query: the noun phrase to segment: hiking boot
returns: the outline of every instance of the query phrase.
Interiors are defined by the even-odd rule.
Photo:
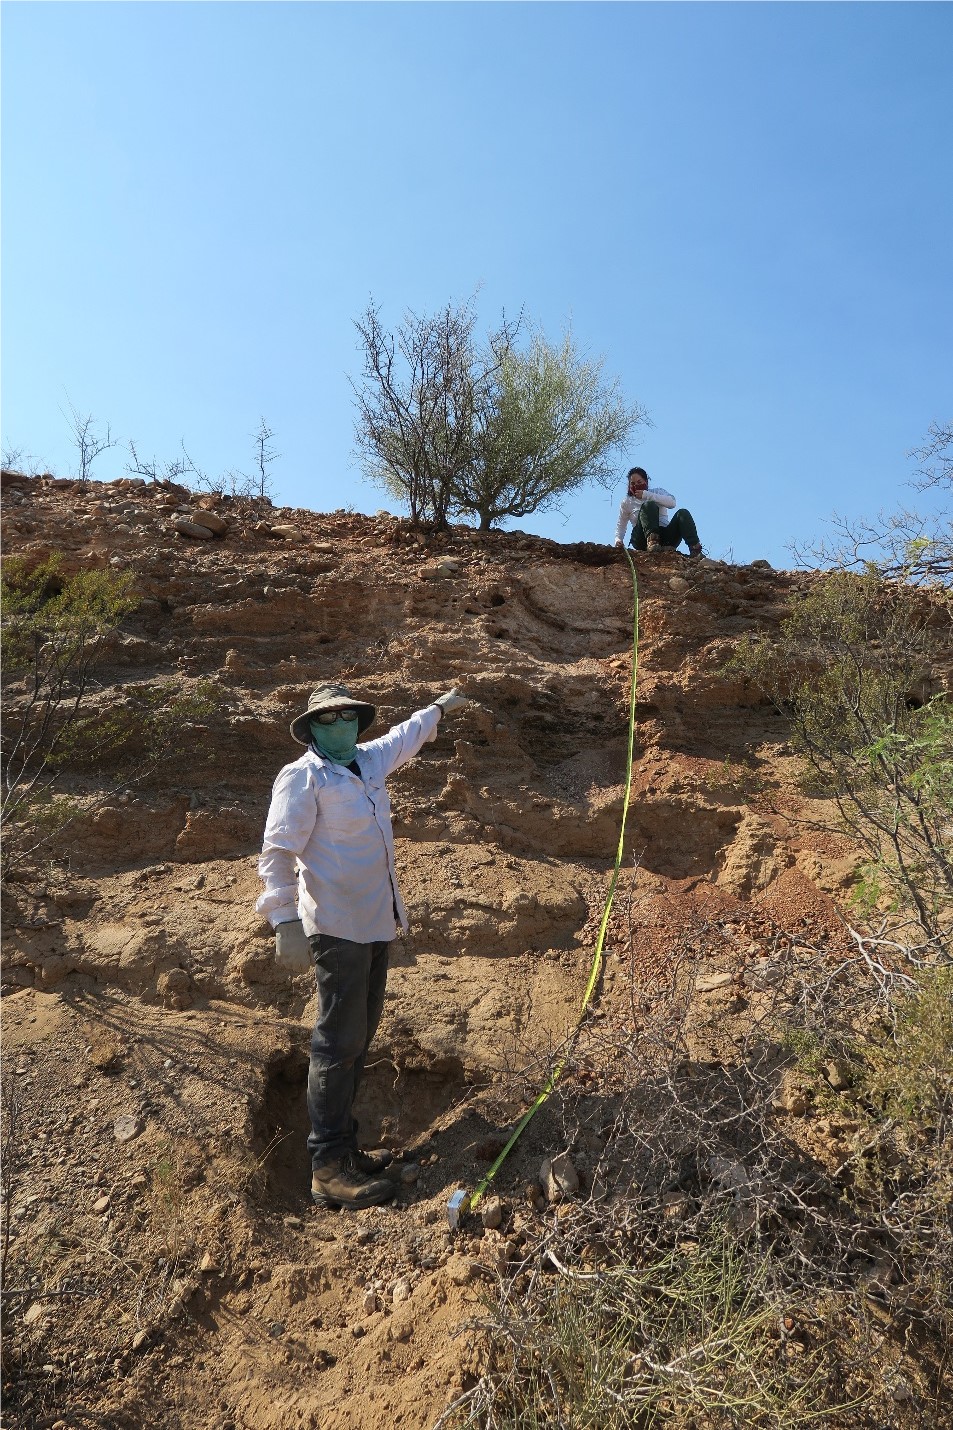
[[[660,551],[661,543],[659,535],[654,532],[650,532],[646,538],[646,548],[649,553]]]
[[[353,1152],[340,1159],[326,1164],[313,1170],[312,1187],[312,1200],[320,1207],[359,1209],[386,1202],[395,1195],[395,1185],[386,1178],[372,1176],[360,1170]]]
[[[377,1149],[373,1151],[354,1149],[353,1158],[355,1165],[359,1171],[366,1174],[373,1175],[381,1171],[389,1165],[393,1159],[392,1153],[385,1149]]]
[[[700,542],[692,544],[689,548],[689,556],[692,558],[700,558],[703,554],[703,549]]]

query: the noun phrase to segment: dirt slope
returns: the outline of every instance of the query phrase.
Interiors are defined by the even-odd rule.
[[[22,1110],[7,1149],[11,1174],[10,1303],[5,1370],[9,1424],[356,1429],[431,1426],[468,1377],[472,1335],[457,1333],[538,1210],[523,1196],[556,1134],[542,1113],[498,1176],[507,1228],[450,1235],[444,1210],[452,1190],[478,1182],[577,1014],[618,838],[623,795],[632,623],[630,567],[612,548],[462,529],[425,541],[395,517],[313,513],[203,499],[224,532],[206,539],[176,531],[201,511],[184,490],[120,482],[93,486],[4,475],[5,550],[133,570],[141,605],[112,646],[96,699],[109,707],[158,677],[215,682],[219,707],[157,781],[101,803],[40,886],[17,886],[5,899],[4,1074]],[[718,926],[742,967],[761,958],[776,925],[838,939],[835,905],[855,867],[849,849],[834,837],[808,833],[781,722],[723,667],[744,632],[771,630],[811,577],[661,554],[637,557],[641,629],[633,802],[597,1017],[627,1018],[628,967],[643,987],[666,975],[666,951],[697,928]],[[290,984],[274,970],[271,933],[255,915],[257,849],[275,773],[298,752],[286,729],[316,683],[339,678],[378,704],[380,729],[459,682],[472,701],[392,783],[399,872],[413,927],[395,949],[385,1015],[360,1109],[364,1140],[400,1148],[397,1203],[350,1217],[312,1209],[308,1201],[304,1084],[313,999],[307,976]],[[730,989],[709,991],[698,1039],[730,1035]],[[585,1190],[588,1149],[572,1148]]]

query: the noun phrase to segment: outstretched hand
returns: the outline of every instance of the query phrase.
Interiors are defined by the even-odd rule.
[[[440,707],[442,714],[450,714],[467,703],[467,698],[463,695],[454,687],[452,690],[437,698],[434,703]]]

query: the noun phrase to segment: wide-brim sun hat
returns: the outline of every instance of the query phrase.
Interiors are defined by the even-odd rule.
[[[372,724],[376,716],[376,707],[372,704],[354,697],[346,687],[336,684],[325,684],[312,691],[308,700],[307,708],[294,719],[290,727],[290,733],[297,742],[306,746],[311,745],[310,719],[320,713],[353,708],[358,714],[358,733],[363,732]]]

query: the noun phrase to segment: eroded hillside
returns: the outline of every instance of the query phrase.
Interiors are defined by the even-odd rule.
[[[274,509],[125,481],[96,485],[4,475],[5,548],[32,561],[59,550],[67,570],[95,563],[133,571],[139,602],[98,673],[97,703],[134,709],[139,688],[162,677],[215,684],[216,708],[151,782],[101,800],[102,777],[76,782],[91,811],[38,883],[14,884],[5,903],[4,1066],[21,1108],[10,1152],[12,1217],[7,1282],[21,1288],[6,1378],[10,1423],[52,1424],[71,1407],[112,1426],[370,1429],[431,1426],[471,1373],[471,1336],[457,1334],[493,1273],[545,1211],[524,1195],[543,1157],[562,1150],[554,1123],[541,1113],[498,1175],[503,1229],[474,1224],[451,1236],[444,1209],[452,1191],[478,1182],[577,1016],[620,830],[633,624],[629,564],[613,548],[462,529],[424,539],[398,518]],[[812,577],[665,554],[638,557],[640,632],[635,765],[626,852],[593,1016],[621,1028],[632,1025],[634,1001],[670,978],[673,949],[695,951],[694,1059],[714,1059],[742,1024],[779,930],[807,930],[819,947],[842,939],[836,910],[856,863],[841,839],[812,830],[780,718],[724,668],[745,632],[770,632]],[[395,947],[385,1015],[360,1107],[365,1140],[398,1148],[396,1204],[348,1217],[310,1207],[303,1093],[313,999],[307,976],[290,983],[274,969],[271,933],[255,914],[257,850],[275,773],[298,753],[287,728],[315,684],[338,678],[377,704],[380,729],[458,683],[471,701],[392,782],[398,862],[412,932]],[[599,1149],[583,1141],[571,1150],[585,1192]]]

